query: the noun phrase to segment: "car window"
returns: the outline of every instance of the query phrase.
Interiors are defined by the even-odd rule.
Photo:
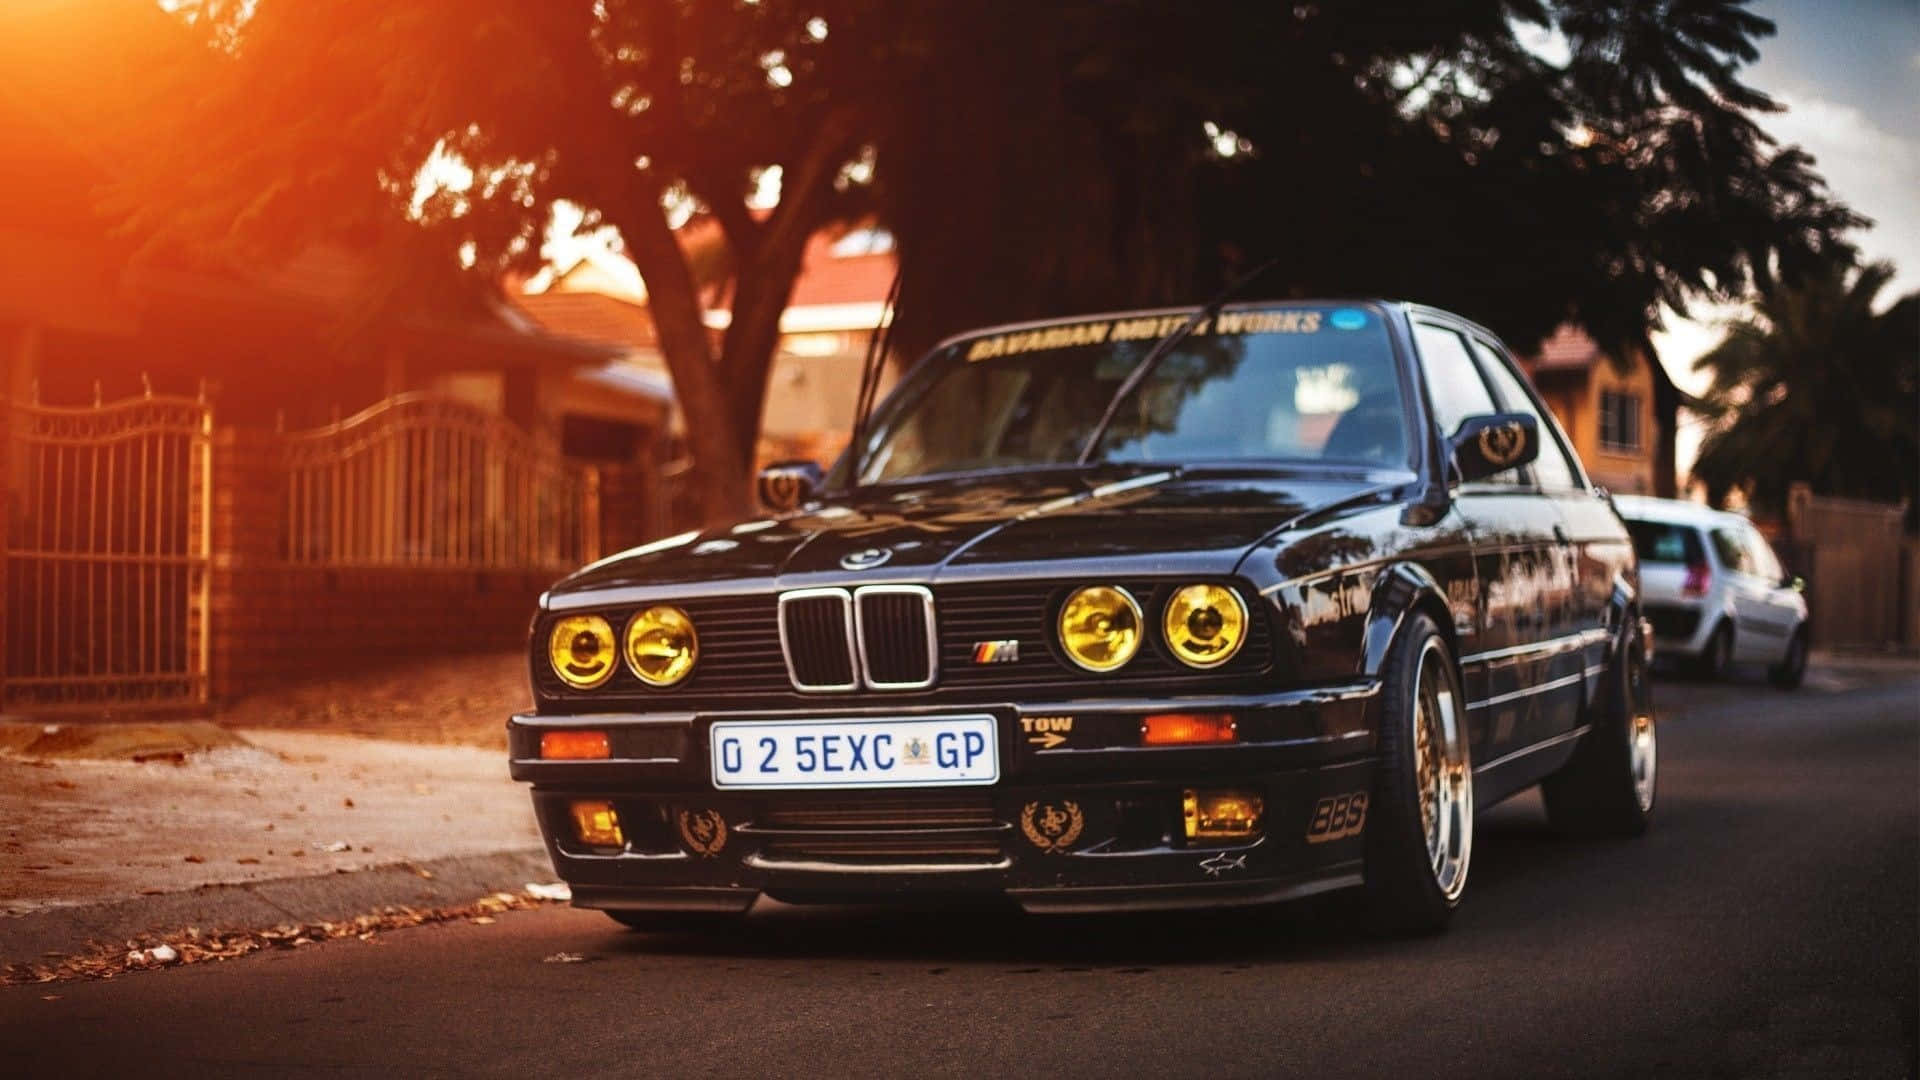
[[[1687,565],[1696,565],[1705,563],[1704,547],[1697,530],[1692,527],[1652,521],[1628,520],[1626,523],[1639,559],[1643,563]]]
[[[1435,424],[1443,435],[1450,437],[1468,417],[1498,412],[1492,395],[1473,360],[1462,337],[1452,330],[1430,324],[1416,323],[1414,329],[1422,361],[1423,372],[1433,406]],[[1521,478],[1518,469],[1509,469],[1484,479],[1485,483],[1518,484]]]
[[[1550,490],[1566,490],[1579,488],[1578,475],[1549,418],[1544,415],[1511,367],[1489,343],[1472,338],[1471,343],[1489,381],[1499,393],[1507,409],[1532,415],[1538,421],[1541,444],[1539,454],[1532,466],[1536,482],[1543,488]]]
[[[1736,572],[1747,573],[1753,572],[1743,538],[1732,528],[1715,528],[1710,534],[1716,554],[1723,567]]]
[[[1751,568],[1750,572],[1769,581],[1779,581],[1784,577],[1784,572],[1775,553],[1766,539],[1755,527],[1748,525],[1743,530],[1746,552]]]
[[[858,459],[861,483],[880,483],[980,469],[1025,468],[1089,462],[1308,461],[1404,468],[1408,463],[1407,422],[1391,338],[1378,314],[1356,307],[1289,306],[1224,311],[1167,350],[1133,383],[1133,373],[1188,316],[1182,314],[1106,317],[986,333],[951,343],[927,357],[876,410]]]

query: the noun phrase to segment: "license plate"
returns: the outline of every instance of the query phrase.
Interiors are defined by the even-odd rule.
[[[722,789],[898,788],[995,784],[999,777],[996,721],[987,714],[918,719],[854,719],[783,721],[725,721],[712,724],[710,739],[713,784]]]

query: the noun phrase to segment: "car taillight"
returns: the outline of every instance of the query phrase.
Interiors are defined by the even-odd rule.
[[[1710,579],[1710,568],[1705,564],[1691,564],[1687,568],[1682,587],[1682,595],[1689,597],[1701,597],[1707,593]]]

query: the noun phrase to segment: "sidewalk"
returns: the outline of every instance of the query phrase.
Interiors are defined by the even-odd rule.
[[[553,879],[523,788],[506,777],[504,722],[526,699],[524,657],[518,653],[446,661],[292,688],[274,698],[243,701],[218,713],[217,725],[0,724],[0,967],[82,949],[89,939],[111,942],[188,927],[242,929],[352,917],[386,905],[451,905]]]

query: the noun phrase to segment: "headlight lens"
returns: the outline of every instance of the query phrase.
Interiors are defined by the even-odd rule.
[[[647,609],[635,615],[626,626],[624,653],[627,665],[640,680],[650,686],[667,687],[679,683],[690,674],[698,659],[698,642],[693,623],[684,611],[676,607],[662,605]]]
[[[612,675],[616,659],[615,640],[612,628],[606,619],[597,615],[570,615],[557,620],[550,631],[549,654],[553,670],[569,686],[576,689],[592,689],[605,683]]]
[[[1139,605],[1124,589],[1104,585],[1080,588],[1068,597],[1060,612],[1058,632],[1062,648],[1073,662],[1089,671],[1106,672],[1120,668],[1134,656],[1140,645],[1143,621]]]
[[[1163,627],[1166,642],[1176,657],[1189,666],[1203,669],[1216,667],[1229,661],[1243,645],[1248,619],[1246,606],[1235,590],[1216,584],[1193,584],[1177,590],[1167,602]]]

